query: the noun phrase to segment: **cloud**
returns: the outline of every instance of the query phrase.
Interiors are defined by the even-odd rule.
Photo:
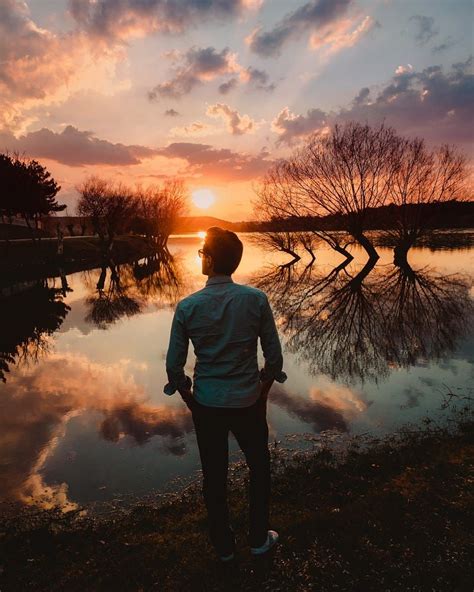
[[[263,70],[257,69],[250,66],[246,69],[241,72],[241,79],[248,83],[256,89],[265,91],[270,92],[274,90],[276,86],[274,83],[269,83],[269,78],[268,73]]]
[[[409,20],[409,22],[413,22],[415,26],[415,40],[417,44],[421,46],[425,45],[435,37],[439,34],[439,30],[435,28],[435,23],[434,18],[422,15],[413,15]]]
[[[0,132],[0,149],[6,149],[13,151],[25,152],[27,156],[50,159],[71,166],[100,165],[132,165],[139,164],[143,159],[150,158],[157,154],[155,150],[143,146],[114,143],[96,138],[92,131],[81,131],[68,124],[60,134],[45,128],[16,138],[13,134],[6,132]]]
[[[463,62],[455,63],[446,73],[441,66],[434,65],[417,72],[411,66],[398,68],[397,72],[390,82],[373,96],[365,93],[364,100],[353,104],[349,108],[341,110],[333,119],[344,120],[352,119],[377,123],[384,120],[395,128],[401,133],[411,135],[419,135],[434,143],[463,143],[467,145],[471,143],[474,130],[472,123],[472,99],[474,91],[474,77],[472,73],[472,57]]]
[[[165,116],[170,117],[176,117],[180,116],[180,113],[174,109],[172,107],[171,109],[167,109],[164,113]]]
[[[232,109],[229,105],[222,103],[216,103],[218,104],[210,105],[207,109],[206,114],[211,117],[223,119],[226,123],[228,129],[232,135],[241,135],[255,131],[256,127],[256,123],[247,115],[240,115],[237,110]]]
[[[333,383],[328,383],[322,388],[311,388],[309,399],[290,394],[280,387],[272,389],[271,402],[285,409],[290,413],[306,423],[312,424],[313,431],[318,432],[325,430],[334,429],[345,432],[349,431],[349,422],[366,409],[368,405],[362,400],[361,396],[347,387],[337,385]]]
[[[24,131],[32,119],[24,114],[33,107],[63,101],[75,91],[83,87],[96,88],[110,87],[117,61],[123,57],[122,48],[111,49],[93,43],[84,34],[74,31],[61,34],[56,34],[38,26],[32,19],[26,2],[19,2],[15,0],[3,0],[0,5],[0,126],[14,131]]]
[[[233,75],[230,79],[220,84],[219,89],[220,94],[226,94],[238,86],[239,81],[246,83],[258,90],[272,91],[276,86],[270,83],[268,75],[265,71],[253,68],[252,66],[245,68],[238,63],[237,55],[226,48],[219,52],[213,47],[200,48],[192,47],[183,54],[175,50],[165,54],[178,64],[173,68],[173,75],[170,79],[155,86],[148,94],[149,100],[155,100],[159,97],[177,99],[188,94],[197,86],[203,83],[211,81],[222,76]]]
[[[323,57],[327,57],[340,51],[355,45],[372,30],[380,26],[379,22],[369,16],[365,16],[360,21],[355,22],[351,19],[342,19],[330,26],[327,26],[313,33],[310,38],[310,47],[313,49],[323,49],[324,53]]]
[[[0,497],[30,503],[37,503],[45,507],[61,506],[67,508],[75,507],[67,498],[67,484],[49,486],[43,482],[41,472],[46,459],[51,455],[69,420],[76,415],[91,411],[99,414],[103,417],[100,431],[103,438],[114,442],[125,435],[141,446],[154,436],[160,436],[163,448],[172,454],[182,454],[184,449],[183,437],[193,429],[191,415],[184,404],[178,408],[154,405],[148,401],[142,387],[136,384],[130,376],[126,363],[105,366],[91,361],[84,357],[66,354],[52,354],[41,365],[28,368],[13,374],[2,390],[2,413],[0,417],[0,441],[4,462],[0,487]]]
[[[180,159],[186,161],[186,166],[181,172],[182,176],[195,177],[202,177],[223,182],[252,180],[264,174],[273,163],[267,151],[263,150],[256,155],[235,152],[229,149],[221,148],[215,148],[208,144],[177,142],[159,150],[159,155],[174,159]]]
[[[354,105],[359,105],[365,103],[367,100],[370,94],[370,89],[367,87],[363,87],[356,96],[353,101]]]
[[[225,95],[238,86],[239,80],[258,90],[269,92],[273,91],[276,87],[275,83],[270,83],[268,74],[264,70],[256,69],[251,66],[247,68],[241,68],[239,72],[239,79],[234,77],[219,86],[219,92]]]
[[[218,53],[214,47],[201,48],[193,47],[181,56],[181,64],[175,68],[174,76],[171,79],[157,85],[148,93],[150,100],[156,100],[159,96],[167,98],[178,98],[189,93],[198,85],[204,82],[213,80],[217,77],[228,74],[237,73],[241,69],[237,62],[237,56],[226,48]]]
[[[413,70],[413,66],[410,64],[406,64],[408,65],[401,65],[396,68],[395,73],[397,75],[402,75],[408,72],[412,72]]]
[[[238,86],[238,79],[236,78],[232,78],[226,82],[222,83],[219,87],[219,92],[224,95],[228,94],[231,91]]]
[[[446,40],[438,45],[434,46],[432,49],[432,53],[434,54],[441,53],[447,50],[456,45],[456,42],[451,38],[447,38]]]
[[[185,126],[177,127],[172,128],[169,133],[173,137],[201,137],[209,135],[216,131],[214,127],[198,121]]]
[[[312,133],[317,131],[321,131],[325,128],[327,120],[327,114],[318,109],[309,109],[306,115],[295,115],[286,106],[276,117],[272,122],[272,130],[279,134],[277,144],[284,144],[291,145]]]
[[[411,65],[399,66],[394,76],[385,86],[379,87],[375,93],[366,87],[361,89],[349,106],[338,111],[325,113],[318,109],[310,109],[306,115],[294,115],[287,106],[277,116],[272,123],[272,130],[280,135],[276,143],[294,144],[311,133],[323,133],[327,126],[339,122],[353,120],[375,124],[384,121],[395,128],[399,133],[412,136],[419,135],[434,143],[458,143],[470,148],[474,131],[472,123],[472,98],[474,90],[474,77],[472,73],[472,56],[465,61],[453,64],[450,70],[445,72],[441,66],[431,66],[419,72],[415,71]]]
[[[69,0],[70,13],[79,27],[93,37],[116,41],[125,40],[132,37],[140,37],[153,32],[180,33],[190,27],[202,22],[206,22],[210,19],[224,20],[237,17],[259,7],[260,2],[253,0],[102,0]]]
[[[288,41],[301,38],[302,35],[308,32],[316,32],[320,29],[328,27],[338,21],[347,11],[353,0],[311,0],[296,10],[288,14],[270,30],[265,32],[260,28],[256,29],[246,40],[252,51],[264,57],[276,56],[280,54],[283,47]]]

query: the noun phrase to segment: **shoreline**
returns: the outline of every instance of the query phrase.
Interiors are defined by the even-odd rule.
[[[245,538],[247,473],[243,461],[232,465],[229,480],[229,502],[232,520],[237,536],[237,561],[232,565],[219,565],[207,540],[205,513],[198,480],[168,499],[149,496],[126,508],[111,508],[107,516],[83,512],[86,507],[64,514],[57,510],[43,511],[29,507],[17,516],[0,515],[0,586],[1,590],[193,590],[398,590],[468,590],[470,579],[469,547],[474,540],[467,521],[473,507],[472,474],[474,455],[474,425],[471,415],[460,419],[455,429],[426,426],[379,439],[352,436],[339,449],[337,440],[314,438],[314,451],[288,453],[272,447],[273,492],[272,499],[272,527],[279,531],[282,542],[270,557],[250,558]]]
[[[8,258],[4,255],[5,244],[1,247],[3,250],[0,255],[0,276],[5,284],[15,281],[39,279],[47,277],[56,277],[99,267],[104,264],[105,259],[97,237],[71,237],[64,241],[64,255],[57,255],[57,240],[42,240],[39,245],[34,245],[30,242],[12,242],[9,247],[10,251]],[[144,237],[133,235],[125,235],[115,238],[114,247],[111,253],[114,262],[118,264],[152,255],[158,252],[156,248],[152,248]]]

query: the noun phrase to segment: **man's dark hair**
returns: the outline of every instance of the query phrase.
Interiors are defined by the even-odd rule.
[[[212,257],[214,266],[214,271],[220,274],[231,275],[237,268],[241,261],[243,250],[243,244],[234,232],[216,226],[208,229],[206,233],[206,239],[203,247],[203,251]]]

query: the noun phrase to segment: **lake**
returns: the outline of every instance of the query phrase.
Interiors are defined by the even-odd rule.
[[[174,488],[182,479],[196,476],[200,466],[190,413],[178,393],[170,398],[164,394],[166,353],[174,306],[179,299],[205,285],[197,252],[203,240],[197,235],[171,237],[169,247],[172,257],[148,260],[4,287],[1,301],[0,373],[6,381],[0,383],[0,499],[67,508],[83,503],[122,499]],[[245,256],[233,280],[254,285],[268,292],[284,348],[284,369],[289,379],[283,384],[275,384],[269,396],[268,417],[271,442],[284,440],[288,434],[317,434],[326,431],[382,435],[427,417],[443,420],[441,408],[449,393],[467,397],[474,383],[474,339],[472,323],[474,248],[432,250],[414,247],[409,254],[410,269],[395,268],[392,249],[380,247],[377,265],[368,265],[363,250],[351,248],[354,259],[348,263],[323,243],[316,249],[316,260],[311,266],[309,258],[288,266],[289,255],[267,252],[253,243],[249,235],[242,235]],[[191,346],[185,373],[192,375],[194,360]],[[231,460],[240,458],[235,440],[231,436]]]

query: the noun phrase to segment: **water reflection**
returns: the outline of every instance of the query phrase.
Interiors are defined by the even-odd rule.
[[[13,293],[6,297],[0,299],[0,378],[4,383],[11,366],[37,362],[40,357],[48,353],[50,349],[50,341],[49,337],[59,329],[71,307],[64,302],[64,298],[69,289],[63,280],[61,288],[49,287],[46,280],[41,280],[20,285]]]
[[[282,408],[305,423],[311,425],[315,433],[325,430],[336,430],[344,432],[349,431],[349,423],[359,414],[366,410],[370,403],[366,402],[360,394],[350,388],[327,383],[324,388],[311,388],[309,399],[290,393],[278,385],[272,389],[271,402]]]
[[[377,380],[387,375],[394,366],[407,367],[425,361],[438,359],[454,349],[457,342],[471,327],[473,309],[468,280],[459,274],[445,276],[427,267],[415,270],[408,266],[398,267],[391,265],[375,268],[375,261],[368,261],[359,271],[353,272],[347,259],[334,269],[324,271],[317,265],[272,266],[263,270],[253,277],[253,283],[271,295],[274,308],[280,320],[280,328],[288,338],[287,347],[300,360],[306,362],[313,374],[323,373],[350,383],[356,380]]]
[[[163,251],[136,262],[118,265],[111,262],[101,268],[97,279],[97,270],[84,272],[84,281],[89,290],[89,294],[86,299],[86,304],[88,311],[85,320],[100,329],[105,329],[122,318],[136,315],[143,311],[144,306],[151,302],[159,302],[169,304],[175,304],[183,294],[185,286],[176,259],[167,252]]]
[[[170,477],[197,469],[198,456],[193,440],[186,437],[193,427],[189,411],[179,398],[167,398],[161,393],[165,380],[164,360],[174,304],[190,292],[203,286],[204,280],[195,261],[197,238],[183,239],[175,251],[120,265],[108,260],[101,268],[55,279],[27,282],[7,287],[0,298],[0,377],[7,381],[0,386],[0,498],[71,507],[71,500],[97,499],[98,484],[106,482],[108,491],[135,491],[142,487],[162,487]],[[305,266],[303,259],[295,264],[267,266],[258,270],[260,255],[269,255],[246,245],[244,264],[235,281],[257,285],[269,294],[286,348],[285,365],[291,380],[272,389],[269,408],[274,435],[305,431],[371,429],[388,416],[396,416],[405,400],[404,413],[417,413],[416,406],[428,408],[444,375],[463,386],[472,374],[472,344],[465,341],[463,354],[456,359],[447,356],[471,327],[472,308],[467,279],[458,274],[449,275],[421,265],[400,267],[371,262],[359,265],[356,260],[337,262],[333,251],[318,252],[316,260]],[[427,371],[391,372],[397,368],[410,368],[445,358]],[[454,270],[463,265],[446,253],[445,258]],[[192,372],[193,360],[191,351],[186,372]]]
[[[129,376],[127,365],[123,362],[106,366],[95,363],[81,356],[52,353],[43,364],[30,368],[22,374],[15,374],[2,389],[0,424],[0,443],[2,475],[0,482],[0,498],[39,503],[45,507],[68,505],[67,485],[45,485],[41,472],[46,458],[51,455],[59,439],[64,433],[67,422],[73,417],[89,411],[99,412],[103,418],[99,430],[103,438],[114,442],[128,435],[137,445],[144,445],[153,435],[161,435],[161,447],[170,454],[181,455],[186,451],[183,436],[193,428],[189,411],[184,405],[178,408],[154,405],[148,401],[144,389]]]

